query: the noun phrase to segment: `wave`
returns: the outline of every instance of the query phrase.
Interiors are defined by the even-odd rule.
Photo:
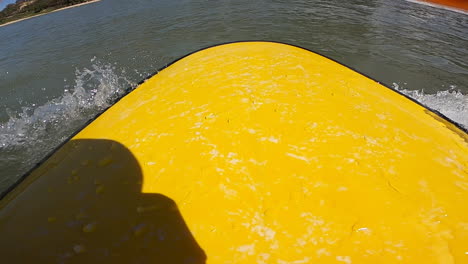
[[[398,91],[416,100],[422,104],[428,107],[441,113],[453,121],[459,124],[466,129],[468,129],[468,95],[465,95],[453,87],[447,90],[439,91],[434,94],[428,94],[421,90],[409,90],[402,88],[398,83],[393,83],[393,88]]]
[[[90,67],[76,72],[75,83],[71,89],[64,88],[62,96],[49,101],[43,105],[23,108],[16,112],[7,109],[9,117],[8,121],[0,124],[0,192],[9,186],[34,165],[79,129],[88,121],[113,104],[116,100],[135,87],[135,83],[118,74],[116,68],[111,65],[97,62]]]

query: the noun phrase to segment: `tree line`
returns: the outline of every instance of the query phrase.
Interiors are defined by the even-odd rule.
[[[30,16],[46,11],[51,11],[60,8],[77,4],[90,1],[91,0],[19,0],[14,4],[9,4],[4,10],[0,12],[0,24],[10,21]],[[20,8],[24,2],[31,2],[31,3]]]

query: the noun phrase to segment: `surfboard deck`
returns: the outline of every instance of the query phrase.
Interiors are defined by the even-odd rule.
[[[351,263],[466,263],[468,258],[468,138],[466,133],[440,116],[392,90],[338,63],[302,48],[271,42],[244,42],[218,46],[199,51],[176,62],[143,83],[78,133],[20,183],[0,201],[0,255],[12,263]]]

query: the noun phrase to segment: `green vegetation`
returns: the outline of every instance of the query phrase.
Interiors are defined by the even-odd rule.
[[[4,10],[0,12],[0,24],[2,24],[16,20],[50,12],[58,9],[90,1],[91,0],[18,0],[15,4],[11,4],[7,6]]]

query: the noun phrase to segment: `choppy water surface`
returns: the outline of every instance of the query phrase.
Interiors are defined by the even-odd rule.
[[[96,114],[111,105],[113,101],[157,69],[187,53],[213,44],[242,40],[273,40],[302,46],[333,58],[397,89],[468,127],[468,14],[426,6],[402,0],[359,0],[349,1],[327,0],[298,0],[294,1],[272,0],[221,0],[217,1],[195,0],[103,0],[103,1],[42,16],[0,28],[0,191],[10,184]]]

